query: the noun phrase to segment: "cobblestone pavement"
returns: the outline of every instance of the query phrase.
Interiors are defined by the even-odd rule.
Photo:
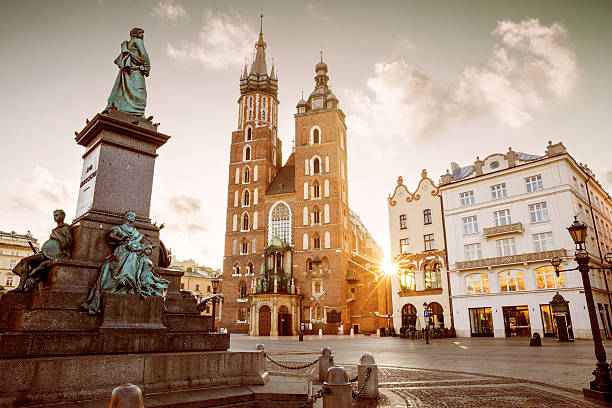
[[[535,348],[523,345],[529,340],[481,339],[457,339],[435,340],[429,345],[420,344],[411,340],[392,338],[329,336],[306,338],[304,342],[297,342],[297,338],[284,338],[232,336],[231,349],[253,349],[257,343],[265,343],[268,355],[286,365],[296,366],[316,360],[321,346],[329,346],[333,351],[335,364],[346,367],[350,378],[356,376],[356,365],[362,352],[368,351],[373,354],[379,366],[379,382],[382,398],[374,404],[364,401],[356,403],[355,407],[443,407],[476,408],[493,407],[497,408],[516,407],[593,407],[598,405],[582,398],[582,387],[588,385],[594,365],[593,348],[591,341],[579,341],[564,347],[546,339],[542,348]],[[318,373],[318,365],[299,370],[290,370],[279,367],[267,360],[267,367],[271,373],[281,375],[302,375],[311,377],[316,388]]]

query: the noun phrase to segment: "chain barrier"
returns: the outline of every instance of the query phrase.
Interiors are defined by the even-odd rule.
[[[333,356],[330,356],[330,368],[335,366]]]
[[[368,382],[369,381],[372,369],[371,367],[368,367],[366,371],[366,376],[361,388],[360,388],[358,392],[352,391],[352,397],[353,399],[357,399],[361,397],[365,390]]]
[[[352,383],[353,383],[358,381],[358,375],[353,378],[348,381]]]
[[[291,366],[285,365],[274,360],[266,353],[264,353],[265,357],[273,363],[279,366],[280,367],[287,369],[291,369],[298,370],[306,368],[314,365],[318,362],[318,358],[313,361],[313,362],[298,366]]]
[[[314,395],[304,404],[299,406],[299,408],[305,408],[312,407],[316,401],[318,399],[322,397],[323,395],[331,393],[331,389],[327,387],[324,386]]]

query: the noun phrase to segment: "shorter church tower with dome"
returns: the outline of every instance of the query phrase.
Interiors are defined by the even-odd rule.
[[[347,131],[344,114],[329,85],[328,67],[321,57],[315,68],[315,88],[306,100],[299,100],[295,116],[295,144],[288,159],[282,164],[282,142],[277,133],[278,98],[278,79],[273,66],[268,74],[265,52],[267,45],[260,30],[255,59],[249,71],[246,65],[240,80],[240,89],[238,127],[232,134],[229,170],[228,199],[222,291],[225,295],[221,326],[234,333],[247,333],[251,335],[295,335],[300,332],[333,334],[355,332],[370,333],[389,326],[388,315],[392,314],[390,285],[381,268],[383,253],[359,218],[349,207],[347,159]]]

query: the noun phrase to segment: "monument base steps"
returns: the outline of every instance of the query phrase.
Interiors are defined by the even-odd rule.
[[[282,408],[297,407],[303,404],[308,399],[313,387],[307,379],[300,377],[288,377],[270,376],[269,382],[263,385],[240,385],[216,387],[199,387],[185,390],[150,393],[144,393],[144,403],[147,408],[205,408]],[[110,394],[104,398],[66,403],[53,404],[53,408],[107,408]],[[51,405],[33,405],[40,407],[48,407]]]
[[[310,387],[303,378],[301,384],[293,382],[289,389],[286,382],[280,384],[276,381],[266,384],[269,380],[262,351],[212,351],[214,352],[156,353],[78,356],[34,357],[23,359],[0,359],[0,383],[4,385],[0,395],[0,407],[63,404],[88,404],[95,400],[108,400],[114,387],[127,383],[135,384],[142,389],[148,406],[194,406],[211,407],[253,401],[275,401],[275,395],[284,394],[278,401],[292,401],[302,395],[306,398]],[[232,402],[223,397],[224,390],[231,390],[252,395]],[[209,401],[208,405],[191,403],[199,399]],[[286,396],[287,390],[296,391],[296,397]],[[215,401],[213,390],[218,393]],[[168,405],[173,399],[178,402]],[[161,397],[168,402],[162,403]]]

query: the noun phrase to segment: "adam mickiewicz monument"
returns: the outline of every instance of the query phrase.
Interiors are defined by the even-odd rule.
[[[229,352],[229,334],[212,332],[212,317],[200,315],[196,298],[189,292],[180,292],[181,271],[170,269],[168,255],[160,239],[160,228],[150,221],[150,207],[156,151],[171,138],[157,131],[157,125],[144,118],[147,97],[145,79],[150,73],[150,62],[143,43],[144,31],[135,27],[130,33],[130,40],[122,42],[120,55],[115,61],[119,71],[106,108],[95,116],[76,136],[75,141],[84,148],[76,216],[70,224],[64,224],[64,211],[54,213],[58,226],[43,247],[42,254],[27,258],[15,268],[23,279],[18,288],[0,297],[0,406],[48,404],[109,397],[112,389],[120,384],[133,383],[147,393],[227,385],[264,384],[268,379],[262,352]]]

